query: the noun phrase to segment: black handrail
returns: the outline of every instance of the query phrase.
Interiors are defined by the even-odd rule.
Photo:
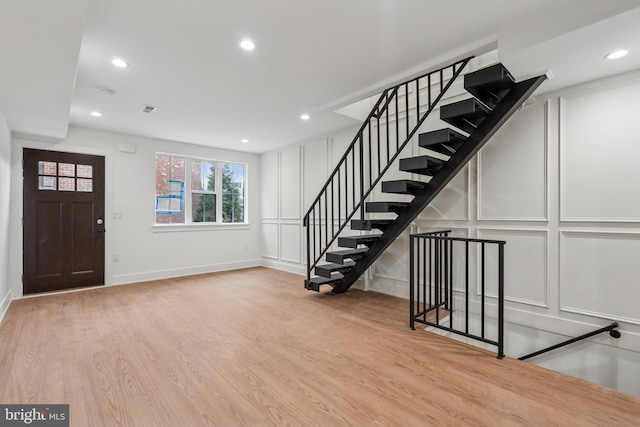
[[[471,57],[396,85],[383,91],[354,138],[307,211],[302,222],[307,229],[307,280],[310,280],[313,269],[348,224],[352,217],[359,211],[362,220],[365,215],[364,205],[365,201],[390,167],[469,62]],[[420,112],[420,89],[427,91],[426,109]],[[408,116],[410,107],[415,108],[417,120],[415,124],[410,127]],[[415,90],[415,99],[410,103],[410,90]],[[385,125],[385,132],[381,134],[380,125]],[[395,126],[394,132],[390,133],[391,126]],[[401,120],[405,121],[405,126],[400,125]],[[374,123],[376,130],[372,131]]]
[[[617,322],[610,323],[610,325],[565,341],[524,356],[520,357],[519,360],[525,360],[548,352],[557,349],[574,343],[599,334],[605,332],[609,332],[610,336],[617,339],[621,336],[620,332],[614,329],[619,326]]]
[[[504,356],[504,249],[505,241],[481,239],[448,237],[450,230],[415,234],[410,235],[410,327],[414,330],[416,322],[434,327],[497,346],[497,357],[501,360]],[[497,339],[492,339],[487,336],[486,317],[486,259],[485,254],[487,245],[497,245],[497,280],[498,296],[497,319]],[[471,314],[470,307],[470,244],[479,244],[481,267],[479,280],[480,306],[480,335],[472,333],[469,320]],[[463,246],[464,273],[457,272],[454,268],[454,261],[460,253],[454,251],[454,242],[463,243],[455,246]],[[464,310],[457,310],[454,305],[454,292],[464,300]],[[454,317],[459,315],[463,315],[464,326],[458,329],[454,322]],[[444,310],[450,326],[441,325],[441,310]],[[435,322],[427,319],[427,315],[435,310]],[[464,289],[454,289],[455,284],[464,285]]]

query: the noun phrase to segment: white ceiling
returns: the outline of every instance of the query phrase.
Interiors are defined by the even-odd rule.
[[[640,0],[449,0],[445,1],[415,0],[133,0],[0,0],[0,111],[5,115],[15,136],[51,140],[65,139],[68,124],[252,152],[263,152],[340,129],[357,123],[334,110],[376,93],[395,82],[464,55],[498,48],[498,56],[517,77],[551,70],[555,78],[542,86],[545,91],[608,75],[640,68]],[[616,63],[604,63],[603,55],[618,47],[630,48],[632,54]],[[245,36],[254,40],[257,48],[251,52],[240,50],[239,43]],[[131,66],[120,70],[109,64],[113,57],[123,57]],[[150,115],[140,112],[144,103],[159,107]],[[312,116],[307,123],[298,118],[304,111]],[[90,117],[89,112],[98,110],[104,115],[99,118]],[[100,94],[100,89],[113,90],[113,95]],[[249,144],[239,142],[248,137]]]

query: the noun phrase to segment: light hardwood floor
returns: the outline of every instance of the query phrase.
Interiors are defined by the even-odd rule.
[[[408,301],[380,294],[353,290],[337,298],[304,290],[301,276],[263,268],[235,271],[16,300],[12,303],[0,327],[0,403],[70,403],[71,426],[344,426],[427,426],[434,425],[457,426],[587,426],[640,425],[640,398],[635,397],[512,359],[497,360],[494,354],[424,331],[411,331],[408,327]]]

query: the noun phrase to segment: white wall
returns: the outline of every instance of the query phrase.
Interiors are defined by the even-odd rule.
[[[640,137],[636,128],[640,87],[640,71],[557,91],[532,99],[494,137],[369,270],[367,289],[408,298],[409,273],[408,234],[450,228],[456,236],[506,240],[506,354],[517,357],[618,320],[622,337],[616,340],[605,333],[584,343],[531,361],[544,366],[625,391],[640,395],[640,262],[640,192]],[[269,259],[272,265],[285,264],[287,269],[304,271],[304,254],[300,263],[290,257],[284,260],[282,248],[291,245],[297,249],[303,238],[285,231],[284,220],[269,200],[282,199],[291,188],[299,192],[299,184],[290,187],[290,171],[295,169],[302,182],[302,212],[306,209],[341,153],[332,153],[332,136],[314,142],[299,144],[262,156],[263,166],[267,163],[288,178],[277,182],[263,181],[263,191],[271,194],[263,202],[264,239],[278,243],[264,246],[263,259]],[[420,131],[443,127],[437,120],[429,120]],[[391,197],[374,190],[375,201]]]
[[[59,144],[52,144],[14,139],[12,161],[13,168],[12,195],[12,220],[18,225],[22,214],[21,158],[24,147],[105,155],[106,192],[105,281],[110,285],[260,265],[260,215],[259,188],[260,164],[258,155],[162,140],[75,127],[70,127],[67,138]],[[180,227],[154,227],[155,215],[155,152],[199,157],[248,164],[247,191],[248,224],[225,224],[210,226],[200,224]],[[14,286],[14,298],[22,296],[22,287],[20,283],[22,236],[20,227],[13,227],[11,236],[12,250],[12,282]],[[121,144],[135,147],[135,154],[121,151]],[[120,262],[113,262],[113,254],[119,255]],[[122,219],[113,219],[115,213],[121,213]]]
[[[9,235],[10,229],[10,182],[11,174],[10,170],[11,160],[11,136],[9,127],[3,114],[0,111],[0,235],[4,236],[0,241],[0,320],[1,320],[10,302],[11,298],[10,265],[9,259],[10,253]]]

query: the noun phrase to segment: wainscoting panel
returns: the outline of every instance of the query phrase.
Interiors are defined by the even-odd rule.
[[[640,222],[640,197],[629,190],[640,181],[640,146],[637,132],[638,112],[638,100],[640,96],[640,80],[634,80],[624,84],[592,90],[565,97],[560,99],[561,125],[561,220],[569,221]]]
[[[262,246],[262,256],[267,258],[278,259],[279,257],[278,249],[279,247],[279,227],[278,223],[270,223],[262,222],[262,240],[261,244]]]
[[[638,256],[640,252],[640,233],[608,232],[562,231],[560,238],[560,302],[562,311],[577,313],[640,325],[640,313],[638,309],[640,298],[640,287],[637,282],[640,275],[640,264]]]
[[[482,239],[501,240],[506,241],[505,248],[505,300],[535,306],[549,308],[548,254],[547,230],[510,229],[488,229],[478,229],[478,238]],[[497,252],[489,252],[488,248],[496,245],[486,245],[487,249],[486,259],[488,268],[486,274],[487,285],[486,294],[497,299]]]
[[[290,262],[299,263],[301,262],[301,225],[294,223],[281,223],[280,227],[281,239],[280,256],[281,260]]]
[[[329,165],[327,165],[328,150],[327,138],[303,144],[303,174],[304,178],[303,201],[302,209],[304,214],[310,207],[315,198],[326,181],[329,173]]]
[[[280,176],[281,187],[280,196],[281,204],[280,219],[300,219],[301,182],[300,155],[301,150],[299,146],[294,146],[282,151],[281,154],[281,178]]]
[[[279,171],[278,152],[262,154],[261,159],[261,190],[260,195],[261,199],[261,217],[264,219],[278,219],[279,188],[278,181]]]
[[[546,221],[548,217],[547,200],[548,188],[547,169],[548,123],[548,101],[525,107],[515,115],[487,144],[478,154],[477,186],[478,190],[478,220],[509,221],[517,220],[538,221]]]
[[[420,214],[419,219],[436,220],[465,221],[469,220],[469,196],[470,180],[469,165],[466,165],[435,198],[431,204]]]

